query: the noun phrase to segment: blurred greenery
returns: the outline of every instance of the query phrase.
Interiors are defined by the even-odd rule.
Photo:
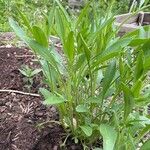
[[[15,17],[17,12],[16,11],[16,7],[18,7],[20,11],[24,12],[30,19],[30,21],[34,20],[35,21],[43,19],[41,17],[44,12],[45,14],[50,7],[51,9],[52,1],[54,0],[18,0],[0,0],[0,14],[2,17],[0,19],[0,32],[3,31],[9,31],[10,29],[9,25],[8,24],[8,17],[12,16]]]
[[[16,5],[19,9],[20,10],[27,15],[30,20],[31,23],[38,23],[42,23],[42,18],[44,12],[44,14],[47,13],[50,9],[52,5],[53,1],[54,0],[0,0],[0,17],[1,15],[0,22],[0,32],[5,32],[10,31],[10,28],[8,24],[8,18],[13,15],[14,19],[17,15],[16,8]],[[131,1],[133,0],[114,0],[114,5],[111,7],[113,13],[117,14],[121,14],[126,13],[129,11],[129,6],[131,5]],[[105,11],[107,7],[110,7],[110,4],[113,0],[94,0],[95,2],[100,1],[101,5],[101,9],[100,13],[106,13]],[[60,0],[62,4],[66,7],[66,9],[72,13],[77,12],[75,11],[70,11],[69,7],[68,6],[67,0]],[[85,3],[90,0],[84,0],[85,2]],[[150,0],[146,0],[144,1],[148,1]],[[148,3],[150,3],[149,1]],[[34,22],[33,21],[34,19]]]

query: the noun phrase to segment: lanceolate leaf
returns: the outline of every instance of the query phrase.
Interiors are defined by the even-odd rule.
[[[25,40],[26,44],[32,48],[36,54],[38,54],[49,62],[50,62],[50,63],[54,68],[58,70],[56,62],[54,58],[50,52],[49,53],[48,48],[45,47],[35,41],[30,39],[30,38],[27,37],[25,33],[22,29],[13,19],[9,18],[9,22],[11,26],[19,38],[20,37],[24,42]]]
[[[110,63],[106,70],[104,75],[104,79],[102,84],[103,90],[103,98],[104,96],[109,88],[110,88],[110,85],[115,75],[116,71],[116,63],[117,62],[114,61],[110,62]]]
[[[31,72],[31,76],[33,76],[41,72],[43,70],[41,69],[36,69]]]
[[[127,118],[132,111],[134,104],[133,94],[131,90],[130,91],[130,87],[129,89],[123,82],[121,85],[124,95],[124,120],[125,122]]]
[[[76,23],[76,29],[80,23],[81,22],[83,21],[81,21],[85,16],[86,15],[91,3],[93,0],[89,1],[88,3],[81,12]]]
[[[32,34],[32,29],[28,19],[27,18],[17,7],[17,11],[21,17],[21,18],[23,21],[25,25]]]
[[[142,86],[142,82],[139,78],[134,84],[132,88],[132,90],[134,97],[139,97],[141,90]]]
[[[87,106],[83,105],[79,105],[76,107],[76,111],[81,113],[88,112],[88,110]]]
[[[107,124],[101,124],[99,128],[100,133],[103,137],[103,150],[114,150],[114,148],[116,141],[117,137],[117,133],[112,126],[110,126]]]
[[[41,28],[37,26],[33,26],[32,28],[34,37],[39,44],[40,44],[44,47],[48,48],[48,39],[47,39],[45,34]]]
[[[64,16],[68,22],[70,22],[70,18],[68,14],[61,4],[60,4],[59,0],[55,0],[58,5],[60,9],[63,13]]]
[[[80,37],[84,48],[85,55],[87,59],[88,63],[90,61],[91,55],[90,48],[89,50],[88,46],[83,38],[81,34],[80,33]]]
[[[55,105],[60,104],[65,102],[65,100],[61,97],[57,96],[53,94],[47,90],[43,88],[41,88],[40,91],[44,97],[45,99],[44,104],[49,105]]]
[[[141,51],[138,55],[138,57],[136,63],[135,72],[134,70],[135,74],[134,76],[136,81],[137,80],[142,76],[144,70],[143,63],[143,54]]]
[[[65,49],[64,50],[67,55],[67,56],[70,60],[71,62],[73,60],[74,56],[75,47],[74,46],[74,32],[71,31],[68,36],[67,41],[66,40],[64,47],[65,45]]]
[[[28,39],[25,33],[22,29],[18,24],[19,23],[15,22],[12,18],[9,18],[9,23],[10,25],[13,29],[19,38],[20,38],[24,41],[26,41]]]
[[[111,59],[111,58],[115,58],[115,57],[120,55],[121,54],[119,53],[124,51],[124,49],[121,49],[126,46],[130,43],[131,39],[129,38],[125,38],[127,39],[121,39],[114,43],[105,50],[104,50],[102,54],[101,53],[93,58],[93,62],[94,60],[92,67],[98,66],[99,64]]]
[[[85,135],[89,137],[90,136],[92,135],[92,127],[91,127],[87,125],[82,125],[84,126],[80,126],[80,127],[85,134]]]

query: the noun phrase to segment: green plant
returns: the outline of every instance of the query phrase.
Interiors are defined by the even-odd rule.
[[[33,77],[42,71],[41,69],[32,69],[28,67],[30,66],[24,65],[26,66],[22,66],[22,68],[18,70],[22,73],[21,74],[25,76],[24,80],[25,80],[26,85],[28,88],[29,89],[30,89],[33,83]]]
[[[109,11],[110,7],[105,16],[101,16],[97,10],[98,8],[92,1],[88,3],[77,18],[75,19],[67,13],[58,0],[56,0],[53,7],[46,19],[46,24],[41,28],[35,25],[31,25],[26,17],[20,13],[22,17],[24,24],[28,29],[29,34],[26,34],[18,24],[11,18],[9,20],[11,26],[19,37],[29,45],[35,54],[39,55],[43,72],[47,80],[47,84],[49,85],[49,90],[45,89],[40,90],[45,99],[44,104],[57,106],[59,113],[60,122],[66,131],[73,136],[76,143],[79,138],[85,149],[95,148],[93,144],[99,139],[103,141],[103,150],[131,150],[136,149],[137,144],[150,129],[150,122],[149,117],[142,109],[146,108],[149,103],[150,93],[143,90],[146,85],[147,74],[150,68],[149,59],[150,61],[150,39],[149,34],[150,30],[150,26],[142,27],[140,29],[126,35],[121,38],[117,37],[118,30],[113,25],[114,19]],[[49,44],[49,35],[52,31],[53,28],[59,37],[63,46],[62,50],[63,56],[59,54],[52,43]]]
[[[130,0],[130,4],[129,8],[130,6],[129,12],[133,12],[137,10],[142,8],[144,6],[149,6],[150,4],[149,0]],[[147,8],[143,10],[148,11],[150,10],[149,8],[150,8],[150,7],[146,7]]]

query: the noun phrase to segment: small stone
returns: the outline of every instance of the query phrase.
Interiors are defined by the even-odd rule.
[[[21,100],[16,98],[16,97],[14,97],[13,102],[19,102]]]
[[[1,113],[5,111],[6,109],[5,105],[4,107],[1,107],[0,110]]]
[[[16,96],[16,93],[11,93],[12,96]]]
[[[51,109],[50,109],[53,113],[56,112],[56,108],[55,107],[51,107]]]
[[[11,102],[8,102],[4,105],[8,106],[11,106]]]
[[[41,117],[45,114],[42,112],[35,112],[35,115],[39,117]]]

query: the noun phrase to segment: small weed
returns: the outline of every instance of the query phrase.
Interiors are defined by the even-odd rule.
[[[34,76],[41,72],[43,70],[39,69],[31,69],[29,66],[25,65],[24,66],[23,65],[21,69],[19,69],[19,70],[24,77],[24,82],[26,83],[25,87],[26,86],[28,90],[30,90],[32,86],[33,82],[33,80]]]

